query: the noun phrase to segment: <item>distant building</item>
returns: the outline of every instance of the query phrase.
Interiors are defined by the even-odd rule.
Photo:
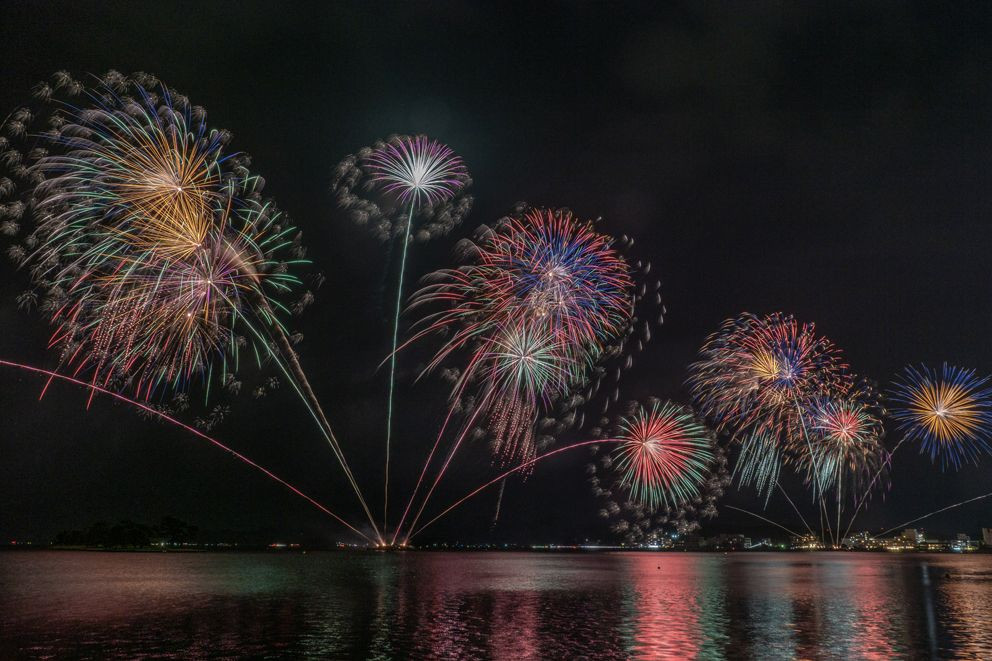
[[[721,551],[740,550],[744,550],[750,546],[750,540],[744,536],[739,534],[721,534],[709,539],[706,544],[710,548]]]
[[[992,528],[982,528],[982,535],[984,546],[992,548]]]
[[[971,540],[969,535],[962,533],[958,533],[956,540],[950,543],[950,550],[956,552],[969,552],[977,550],[979,546],[978,540]]]
[[[694,551],[700,550],[704,545],[704,540],[701,536],[693,534],[688,534],[686,535],[681,535],[673,541],[673,548],[677,550]]]
[[[903,530],[900,536],[901,539],[905,544],[910,546],[925,543],[925,533],[923,529],[907,528]]]
[[[869,532],[862,531],[843,539],[841,545],[844,547],[855,550],[873,550],[886,548],[887,541],[874,538]],[[896,539],[901,542],[901,537]]]
[[[825,546],[821,540],[814,535],[807,535],[793,540],[792,547],[795,550],[821,550],[825,548]]]

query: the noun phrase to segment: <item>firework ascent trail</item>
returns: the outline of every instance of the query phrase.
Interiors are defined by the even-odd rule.
[[[66,375],[36,367],[0,359],[0,366],[15,368],[47,376],[49,384],[53,379],[59,379],[108,396],[135,407],[177,426],[229,453],[240,461],[254,468],[285,487],[340,523],[370,543],[372,540],[353,526],[320,503],[277,475],[217,440],[186,424],[147,405],[96,385]],[[44,390],[39,398],[44,396]]]

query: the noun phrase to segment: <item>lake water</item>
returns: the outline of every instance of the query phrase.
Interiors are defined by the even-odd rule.
[[[648,553],[429,553],[191,554],[51,552],[0,552],[0,658],[43,657],[260,657],[492,659],[753,658],[992,658],[992,556],[782,553],[704,554]]]

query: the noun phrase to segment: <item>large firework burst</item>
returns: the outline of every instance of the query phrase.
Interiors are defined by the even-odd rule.
[[[299,281],[290,271],[304,260],[300,237],[271,202],[261,199],[262,179],[247,171],[247,156],[224,153],[229,133],[207,129],[204,111],[144,73],[128,77],[111,71],[92,89],[60,73],[37,90],[46,107],[42,113],[17,112],[18,124],[7,130],[35,143],[2,157],[21,186],[20,210],[30,209],[31,229],[10,255],[30,272],[35,288],[46,295],[41,307],[51,314],[55,329],[50,344],[61,349],[61,366],[86,375],[93,384],[132,389],[145,399],[169,386],[182,395],[195,375],[209,385],[215,373],[228,388],[241,344],[253,344],[258,362],[272,359],[303,401],[338,460],[375,529],[375,525],[323,411],[306,378],[278,314],[289,310],[280,299]],[[47,125],[43,131],[29,133],[22,125],[43,116]],[[60,90],[80,99],[64,103],[54,98]],[[307,293],[291,307],[299,310],[313,296]],[[5,228],[6,234],[17,234],[20,228]]]
[[[166,383],[182,392],[194,376],[207,377],[218,363],[224,376],[236,363],[240,336],[234,329],[240,319],[251,328],[250,338],[266,344],[280,304],[274,297],[300,283],[288,268],[299,261],[288,254],[300,254],[294,231],[272,204],[260,201],[261,180],[248,174],[239,155],[225,153],[226,132],[207,129],[204,113],[148,76],[124,77],[111,73],[95,88],[78,91],[87,103],[57,104],[22,161],[21,180],[33,224],[24,240],[24,266],[29,270],[55,328],[50,344],[59,348],[62,362],[76,374],[89,373],[93,383],[130,385],[145,399]],[[56,87],[70,87],[64,76],[56,76]]]
[[[604,346],[619,337],[630,321],[633,285],[628,265],[611,246],[612,241],[566,211],[531,209],[518,218],[509,218],[472,249],[470,263],[460,268],[440,271],[427,278],[429,283],[412,297],[411,308],[439,302],[446,308],[425,316],[412,341],[430,334],[450,331],[444,344],[436,353],[427,369],[434,369],[455,352],[467,348],[470,356],[454,387],[453,398],[460,399],[471,381],[481,384],[477,401],[491,412],[491,420],[504,436],[508,429],[518,430],[496,444],[502,448],[514,448],[507,460],[525,459],[533,456],[532,431],[541,401],[546,403],[587,382],[590,368],[602,354]],[[555,379],[554,387],[539,395],[534,389],[508,388],[491,377],[498,372],[500,346],[521,333],[550,349],[543,356],[556,362],[554,373],[568,377]],[[502,423],[509,416],[515,423],[508,426]]]
[[[724,323],[719,331],[707,339],[701,350],[700,360],[690,366],[689,386],[694,400],[703,414],[742,443],[742,452],[736,470],[743,485],[754,483],[760,491],[768,491],[775,484],[786,453],[796,439],[801,439],[810,452],[809,421],[805,419],[804,408],[817,398],[843,395],[851,387],[851,380],[837,350],[829,340],[816,334],[813,324],[800,324],[791,316],[775,313],[761,317],[747,313]]]
[[[892,406],[891,414],[907,439],[920,441],[922,452],[929,454],[932,460],[940,460],[942,466],[952,465],[957,468],[966,462],[975,461],[982,452],[992,453],[992,389],[988,387],[989,377],[980,377],[972,370],[951,366],[945,363],[940,371],[925,366],[905,368],[896,380],[891,393]]]

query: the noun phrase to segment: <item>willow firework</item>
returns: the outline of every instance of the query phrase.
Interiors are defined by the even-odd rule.
[[[976,461],[981,452],[992,453],[992,392],[988,385],[989,377],[980,377],[972,370],[951,366],[945,363],[940,371],[925,366],[905,368],[896,380],[891,393],[891,414],[906,438],[921,442],[921,451],[928,454],[934,462],[939,459],[943,466],[951,465],[957,468],[966,462]]]

